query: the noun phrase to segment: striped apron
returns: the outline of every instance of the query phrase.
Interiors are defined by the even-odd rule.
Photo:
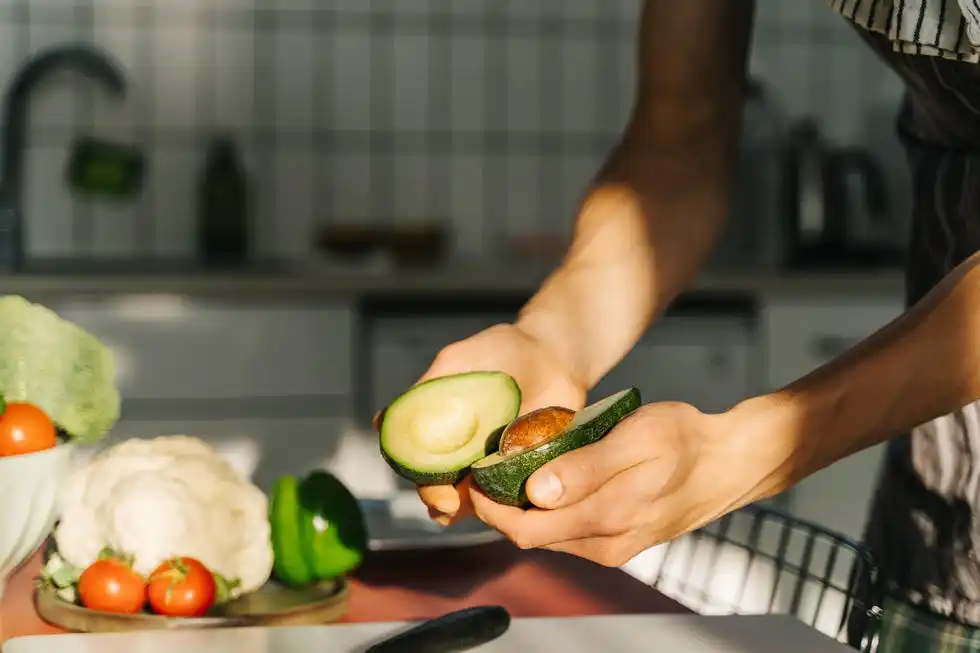
[[[855,24],[860,35],[906,83],[906,96],[897,121],[898,134],[905,148],[913,183],[912,228],[907,268],[906,299],[909,305],[919,300],[959,263],[980,249],[980,65],[980,0],[830,0],[830,5]],[[980,402],[921,426],[889,443],[864,539],[879,560],[888,592],[878,650],[884,653],[980,651],[980,406]]]

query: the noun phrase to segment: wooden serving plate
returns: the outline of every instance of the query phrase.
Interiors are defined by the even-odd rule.
[[[146,613],[132,615],[97,611],[70,603],[58,597],[53,589],[39,587],[35,592],[35,603],[38,615],[49,624],[72,632],[91,633],[121,632],[143,630],[173,630],[236,627],[313,625],[338,621],[347,613],[349,598],[349,583],[343,577],[300,589],[288,588],[271,581],[258,590],[215,608],[207,616],[199,618],[172,618]]]

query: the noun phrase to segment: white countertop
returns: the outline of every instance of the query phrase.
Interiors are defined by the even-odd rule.
[[[779,616],[706,617],[695,615],[629,615],[558,619],[514,619],[507,633],[495,641],[472,650],[477,653],[725,653],[844,653],[853,651],[791,617]],[[11,639],[3,645],[4,653],[172,653],[356,653],[380,639],[405,628],[403,623],[277,628],[258,628],[182,631],[146,631],[129,634],[36,636]]]
[[[453,263],[439,268],[410,270],[363,269],[315,264],[302,264],[272,272],[250,271],[241,274],[195,271],[159,273],[104,273],[94,272],[0,275],[0,292],[31,297],[86,294],[107,295],[156,293],[235,297],[254,296],[311,296],[347,300],[381,295],[390,296],[426,295],[432,297],[465,294],[492,296],[524,296],[532,293],[553,268],[552,264],[536,266],[500,262]],[[715,293],[741,293],[753,295],[903,294],[903,275],[897,270],[860,272],[825,272],[805,274],[789,274],[760,271],[706,272],[693,286],[692,291]]]

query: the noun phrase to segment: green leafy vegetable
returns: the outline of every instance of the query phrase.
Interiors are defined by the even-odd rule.
[[[38,586],[53,589],[61,599],[71,603],[78,603],[77,586],[81,571],[68,563],[55,552],[49,554],[47,561],[37,581]]]
[[[226,603],[235,597],[240,587],[240,581],[237,579],[230,580],[216,572],[212,572],[216,585],[216,595],[215,604],[218,605]]]
[[[5,402],[27,402],[41,408],[61,430],[73,439],[86,443],[102,438],[119,418],[120,398],[115,383],[115,368],[111,351],[94,336],[46,308],[18,296],[2,296],[0,300],[0,392]]]

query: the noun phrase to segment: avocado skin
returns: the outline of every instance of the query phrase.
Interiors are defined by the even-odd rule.
[[[468,465],[460,469],[440,472],[421,472],[400,464],[389,456],[382,445],[380,449],[383,458],[392,469],[400,476],[418,486],[443,485],[454,485],[462,481],[470,470]]]
[[[641,406],[640,391],[633,386],[615,403],[588,423],[569,429],[551,441],[485,467],[474,467],[471,471],[478,487],[495,502],[505,505],[524,508],[530,505],[526,492],[526,482],[532,474],[547,463],[568,452],[599,441],[623,419]]]
[[[461,482],[470,472],[469,464],[463,468],[438,473],[432,472],[421,472],[400,464],[389,456],[382,445],[380,451],[383,459],[398,475],[418,486],[447,485],[455,485]],[[502,425],[489,435],[486,446],[485,454],[490,455],[497,449],[503,432],[507,425]]]

